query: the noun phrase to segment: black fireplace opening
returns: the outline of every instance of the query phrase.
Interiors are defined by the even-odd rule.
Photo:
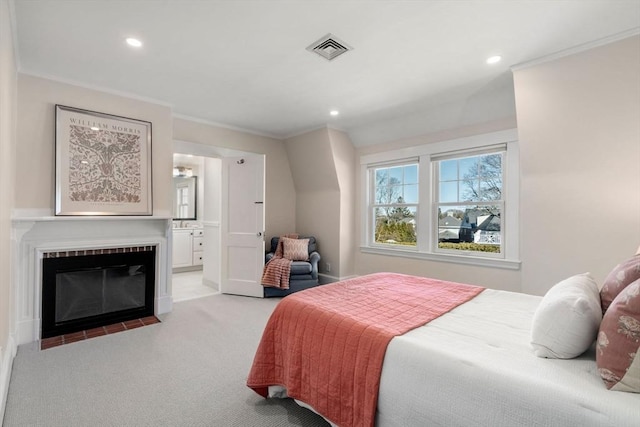
[[[81,256],[76,253],[64,252],[48,254],[43,260],[42,299],[42,319],[41,338],[47,338],[154,315],[155,273],[155,246],[140,248],[126,248],[84,251]]]

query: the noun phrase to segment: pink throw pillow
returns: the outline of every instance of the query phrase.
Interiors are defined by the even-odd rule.
[[[639,279],[640,279],[640,254],[638,254],[617,265],[608,275],[605,280],[602,288],[600,292],[601,301],[603,313],[605,313],[610,304],[623,289],[631,283]]]
[[[596,359],[598,370],[607,388],[611,390],[640,393],[640,280],[636,280],[621,291],[609,307],[603,318],[598,335]]]
[[[309,259],[308,246],[309,248],[309,239],[292,239],[283,237],[283,257],[290,260],[295,261],[308,261]]]

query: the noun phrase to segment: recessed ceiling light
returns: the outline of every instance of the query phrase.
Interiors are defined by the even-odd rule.
[[[488,64],[494,64],[500,62],[502,58],[500,57],[502,56],[495,55],[497,56],[492,56],[487,59],[486,62]]]
[[[140,47],[142,46],[142,42],[139,40],[135,38],[127,38],[126,41],[127,44],[133,47]]]
[[[331,110],[330,113],[331,116],[335,116],[339,115],[339,111],[337,110]]]

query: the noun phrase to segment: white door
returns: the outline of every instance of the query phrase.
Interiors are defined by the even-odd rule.
[[[250,155],[242,157],[224,158],[222,176],[222,238],[221,293],[259,297],[263,297],[263,288],[260,283],[264,262],[264,181],[265,159],[264,155]]]

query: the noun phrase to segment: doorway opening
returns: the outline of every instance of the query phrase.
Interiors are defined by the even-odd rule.
[[[191,292],[186,288],[193,285],[193,276],[197,276],[195,266],[186,264],[189,259],[187,237],[181,235],[181,229],[191,226],[201,227],[201,239],[195,238],[201,253],[197,258],[192,254],[190,260],[201,258],[201,285],[216,292],[242,294],[238,292],[228,292],[229,277],[235,275],[234,271],[239,264],[228,258],[228,249],[227,240],[230,219],[229,212],[224,211],[229,204],[229,173],[225,165],[229,163],[238,164],[235,160],[260,158],[263,165],[265,155],[250,153],[202,144],[183,141],[174,141],[174,156],[186,165],[190,158],[192,163],[202,162],[197,172],[197,208],[195,220],[174,220],[172,245],[173,261],[172,293],[178,299],[194,297],[199,293],[207,293],[205,288],[196,289],[193,294],[185,296],[182,291]],[[264,260],[264,243],[262,234],[264,227],[263,205],[259,205],[260,215],[252,225],[252,230],[244,232],[254,240],[259,238],[261,245],[252,249],[252,258]],[[250,185],[251,189],[243,187],[242,192],[258,190],[259,196],[256,200],[252,199],[250,209],[256,209],[255,201],[264,202],[264,185]],[[247,282],[259,283],[259,277],[249,277]],[[245,213],[244,209],[234,213],[235,219]],[[264,166],[260,178],[264,183]],[[196,175],[195,170],[192,169],[192,175]],[[186,276],[181,273],[191,273]]]

